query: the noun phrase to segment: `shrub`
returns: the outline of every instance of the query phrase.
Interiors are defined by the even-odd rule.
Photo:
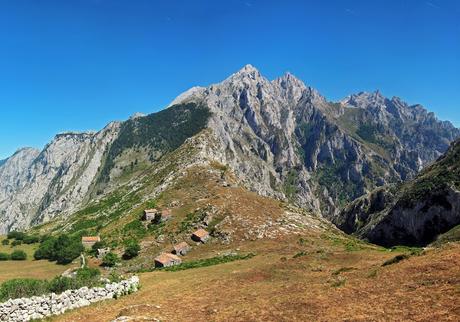
[[[10,239],[22,240],[24,238],[25,234],[22,232],[14,231],[12,231],[7,234],[7,238]]]
[[[159,268],[162,270],[169,271],[177,271],[196,268],[211,266],[221,264],[238,260],[244,260],[249,259],[255,256],[254,252],[244,255],[237,254],[233,254],[215,257],[197,260],[183,263],[180,265],[163,268]]]
[[[80,239],[73,237],[72,238],[66,235],[61,235],[57,238],[53,237],[46,238],[41,244],[34,254],[34,258],[38,260],[41,259],[47,259],[53,261],[55,261],[59,264],[67,264],[71,262],[79,256],[84,250],[84,248],[81,243]]]
[[[10,259],[10,255],[6,253],[0,253],[0,261],[5,261]]]
[[[409,255],[405,254],[401,254],[403,255],[398,255],[386,261],[382,264],[382,266],[386,266],[398,263],[401,261],[405,260],[405,259],[409,258]]]
[[[0,301],[4,301],[11,298],[16,298],[36,296],[42,295],[48,293],[48,284],[46,281],[33,279],[15,279],[4,282],[0,287]]]
[[[139,243],[135,240],[129,240],[125,248],[125,253],[124,251],[123,258],[126,259],[130,259],[135,257],[138,256],[140,249],[141,249]]]
[[[33,257],[37,260],[44,259],[54,260],[54,246],[56,242],[56,238],[52,237],[48,237],[42,241],[39,247],[35,252]]]
[[[119,261],[118,255],[112,252],[108,252],[104,257],[102,263],[102,265],[108,267],[112,267],[116,265]]]
[[[0,302],[15,298],[37,296],[53,292],[58,294],[70,289],[77,289],[85,286],[90,287],[100,286],[100,272],[98,269],[90,268],[77,269],[75,278],[64,277],[60,276],[56,277],[50,281],[33,279],[14,279],[3,283],[0,287]]]
[[[61,293],[67,290],[71,289],[75,289],[76,287],[75,279],[68,277],[58,276],[49,282],[49,291],[56,293]]]
[[[70,238],[64,235],[60,236],[55,244],[55,258],[58,264],[66,264],[70,263],[80,255],[84,250],[84,248],[79,240]]]
[[[4,239],[3,241],[2,239],[2,245],[9,245],[9,240],[8,239]]]
[[[22,240],[14,240],[11,244],[12,247],[19,246],[17,245],[22,245],[23,241],[22,243]]]
[[[10,258],[13,260],[25,260],[27,259],[27,255],[24,251],[20,250],[16,250],[11,253]]]
[[[93,244],[92,248],[92,252],[95,253],[96,253],[98,249],[101,249],[106,247],[106,243],[104,241],[100,241]]]
[[[49,282],[49,291],[56,293],[61,293],[67,290],[72,289],[77,289],[85,286],[90,287],[94,287],[100,285],[100,270],[93,268],[82,268],[77,270],[75,278],[64,277],[60,276],[56,277]]]
[[[23,242],[26,244],[31,244],[38,243],[40,241],[40,237],[38,236],[34,236],[26,235],[25,237],[24,235]]]

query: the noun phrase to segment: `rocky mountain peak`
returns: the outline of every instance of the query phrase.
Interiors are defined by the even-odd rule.
[[[270,82],[260,74],[261,73],[252,65],[248,64],[241,69],[237,72],[233,74],[224,81],[223,84],[230,84],[237,85],[252,86],[260,84],[266,84]]]

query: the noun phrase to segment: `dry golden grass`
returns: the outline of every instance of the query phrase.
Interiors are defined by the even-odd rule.
[[[27,255],[27,260],[23,261],[0,261],[0,283],[7,280],[17,278],[26,278],[49,279],[59,275],[72,266],[70,265],[58,265],[53,262],[51,262],[44,260],[37,261],[33,259],[33,254],[39,244],[29,244],[31,245],[24,244],[13,247],[9,245],[2,245],[0,241],[0,251],[9,254],[15,250],[23,250]],[[5,237],[0,237],[1,241]]]
[[[238,245],[241,251],[254,250],[259,254],[252,259],[213,266],[176,272],[157,272],[140,274],[142,287],[139,292],[117,300],[111,300],[56,317],[55,321],[110,321],[119,316],[137,317],[137,321],[157,318],[163,321],[382,321],[458,321],[460,317],[460,244],[451,245],[439,250],[431,250],[420,256],[414,256],[405,261],[382,268],[381,263],[397,254],[369,248],[359,251],[350,252],[338,245],[316,236],[306,236],[308,245],[299,245],[295,239],[247,242]],[[301,249],[306,255],[293,258]]]

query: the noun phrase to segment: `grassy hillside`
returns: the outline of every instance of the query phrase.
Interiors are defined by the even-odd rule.
[[[186,139],[191,137],[204,129],[207,123],[210,113],[207,107],[197,105],[193,103],[172,106],[159,112],[142,117],[131,119],[122,124],[118,138],[114,141],[109,150],[107,156],[106,161],[100,175],[100,181],[108,181],[110,173],[115,165],[117,158],[121,157],[123,153],[132,150],[143,152],[139,155],[147,156],[150,162],[158,161],[163,155],[176,149],[183,144]],[[139,160],[131,157],[129,165],[127,170],[136,166]]]
[[[224,264],[175,272],[156,272],[140,274],[142,287],[139,292],[116,301],[109,301],[75,311],[53,319],[53,321],[110,321],[118,317],[125,316],[137,321],[149,320],[176,321],[204,320],[217,321],[341,321],[345,320],[378,321],[446,321],[460,318],[458,290],[460,255],[459,244],[437,251],[430,251],[420,256],[412,255],[406,250],[385,251],[362,244],[359,250],[346,247],[347,241],[313,234],[269,241],[265,240],[239,243],[231,246],[215,248],[213,253],[235,250],[250,251],[257,253],[253,258]],[[410,258],[394,264],[382,266],[386,261],[404,253]]]

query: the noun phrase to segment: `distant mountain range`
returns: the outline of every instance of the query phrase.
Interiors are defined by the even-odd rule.
[[[206,164],[217,161],[232,170],[240,185],[262,195],[286,201],[311,210],[342,225],[337,216],[353,216],[350,212],[344,213],[339,210],[350,202],[377,188],[415,178],[418,172],[441,156],[460,133],[451,123],[441,121],[420,105],[409,105],[397,97],[386,98],[379,92],[353,94],[339,102],[331,102],[316,91],[289,73],[272,81],[265,78],[252,65],[248,65],[222,82],[208,87],[195,87],[180,95],[164,110],[147,116],[137,115],[124,122],[113,122],[97,133],[71,133],[59,134],[41,151],[33,149],[21,149],[0,165],[0,233],[15,229],[23,229],[57,218],[64,218],[73,214],[90,202],[101,198],[124,183],[132,181],[144,171],[159,163],[183,145],[192,141],[197,143],[193,158],[175,161]],[[154,193],[158,194],[171,183],[166,178]],[[349,232],[357,231],[356,226],[345,227]]]

